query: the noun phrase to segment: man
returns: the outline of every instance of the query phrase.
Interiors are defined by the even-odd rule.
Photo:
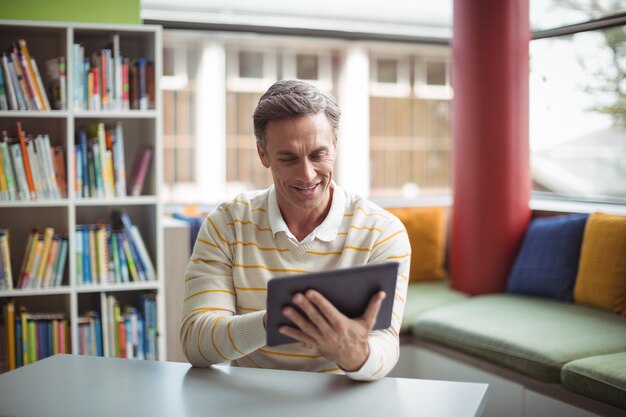
[[[334,99],[306,83],[298,81],[278,81],[261,97],[253,117],[258,154],[262,164],[271,171],[274,185],[268,190],[243,194],[220,206],[207,217],[199,233],[186,274],[186,295],[180,334],[184,352],[193,366],[207,366],[214,363],[229,361],[239,366],[345,373],[352,379],[371,380],[382,378],[394,367],[399,355],[398,331],[401,323],[409,272],[410,247],[405,228],[399,220],[368,200],[342,190],[332,179],[340,111]],[[267,282],[273,277],[381,262],[400,261],[391,328],[372,331],[384,293],[375,294],[362,318],[349,319],[338,311],[320,294],[314,291],[295,295],[293,301],[305,314],[301,315],[290,307],[283,311],[299,328],[284,326],[279,331],[301,342],[270,348],[266,346],[265,309]]]

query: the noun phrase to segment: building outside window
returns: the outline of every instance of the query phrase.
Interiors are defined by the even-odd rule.
[[[342,125],[345,138],[340,134],[339,141],[346,146],[338,155],[337,173],[339,183],[351,189],[349,181],[368,179],[359,191],[373,198],[399,199],[450,193],[450,101],[452,97],[449,76],[449,48],[445,46],[417,46],[395,45],[396,53],[389,55],[390,44],[370,43],[353,48],[348,41],[286,37],[221,35],[166,30],[163,36],[167,62],[164,83],[166,153],[165,164],[167,196],[170,203],[200,202],[214,203],[243,191],[266,188],[272,183],[270,172],[259,164],[252,124],[252,114],[261,95],[275,80],[296,78],[304,80],[337,97],[344,114]],[[216,71],[213,63],[206,61],[206,55],[218,56],[223,56],[223,71]],[[224,114],[223,122],[207,112],[207,108],[222,107],[216,112]],[[368,103],[361,103],[355,90],[369,98]],[[208,84],[214,87],[209,91],[201,89]],[[210,96],[202,104],[201,95]],[[222,164],[215,152],[221,153]],[[364,152],[351,152],[356,148]],[[363,122],[368,128],[363,131]]]

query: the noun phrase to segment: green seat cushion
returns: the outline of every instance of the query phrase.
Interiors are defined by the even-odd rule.
[[[425,312],[416,319],[412,331],[415,337],[428,339],[476,356],[545,382],[559,383],[561,367],[566,363],[581,358],[626,351],[626,320],[621,316],[592,307],[518,295],[498,294],[474,297],[462,302]]]
[[[402,333],[410,331],[411,326],[417,317],[424,312],[434,308],[453,303],[468,298],[468,295],[454,290],[450,288],[448,282],[444,281],[435,281],[410,283],[408,286],[406,303],[401,328]]]
[[[573,391],[609,404],[626,409],[626,351],[619,353],[592,357],[581,359],[567,363],[563,368],[561,374],[562,382],[565,387]]]

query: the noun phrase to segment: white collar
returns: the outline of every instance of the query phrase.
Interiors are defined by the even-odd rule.
[[[299,243],[311,242],[316,238],[328,242],[333,241],[336,237],[344,217],[346,197],[344,191],[332,181],[333,192],[333,196],[330,209],[324,221]],[[275,187],[272,185],[269,190],[268,203],[268,215],[270,227],[274,236],[280,232],[284,232],[290,239],[297,240],[286,224],[281,214],[277,201]]]

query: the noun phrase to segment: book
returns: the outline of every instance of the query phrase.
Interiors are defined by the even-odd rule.
[[[35,64],[33,66],[33,60],[28,49],[27,42],[23,39],[18,39],[18,43],[20,50],[25,62],[25,71],[29,75],[30,83],[32,84],[33,94],[36,98],[37,105],[39,110],[49,110],[47,103],[47,97],[45,97],[45,91],[42,87],[41,80],[39,76],[39,83],[37,79],[38,72]]]
[[[9,148],[9,139],[5,130],[2,134],[2,138],[0,138],[0,150],[3,163],[4,172],[7,186],[8,200],[13,200],[17,199],[17,192],[15,175],[11,156]]]
[[[9,145],[9,150],[12,158],[13,166],[15,173],[17,187],[17,200],[29,200],[31,196],[26,176],[22,154],[21,147],[19,143],[14,143]]]
[[[137,196],[141,195],[145,182],[148,170],[152,159],[153,149],[151,146],[145,146],[140,149],[136,155],[133,165],[132,173],[130,181],[130,196]]]
[[[55,146],[52,150],[52,156],[54,168],[54,171],[57,182],[58,193],[60,198],[67,198],[67,180],[65,156],[65,152],[63,146]]]
[[[13,290],[13,277],[11,264],[10,247],[10,234],[8,229],[0,229],[0,257],[2,261],[3,277],[3,284],[0,289],[9,290]]]
[[[125,155],[124,144],[124,136],[122,123],[117,122],[113,131],[113,155],[114,165],[115,187],[115,195],[118,197],[126,196],[127,191],[126,188]]]
[[[7,94],[7,89],[5,79],[3,73],[3,72],[0,67],[0,110],[9,110],[9,104]]]
[[[37,287],[44,287],[44,280],[46,268],[48,266],[51,247],[54,234],[54,229],[50,227],[46,227],[44,230],[44,235],[43,239],[42,248],[41,258],[36,272],[36,276],[38,280]]]
[[[3,74],[3,78],[5,82],[5,87],[8,100],[9,110],[20,110],[15,90],[14,82],[10,71],[8,66],[8,62],[7,55],[3,52],[0,56],[1,71]]]
[[[65,266],[67,261],[68,245],[68,236],[60,236],[60,246],[58,252],[57,258],[54,269],[55,273],[54,284],[55,287],[61,287],[65,269]]]
[[[53,58],[46,61],[46,74],[48,82],[50,99],[52,100],[52,108],[59,110],[63,110],[67,109],[67,82],[65,57],[61,56],[62,57]]]
[[[21,152],[22,162],[23,164],[29,191],[30,199],[36,199],[34,183],[32,175],[31,167],[27,147],[27,142],[25,134],[22,128],[21,122],[17,122],[16,125],[17,135]]]
[[[16,368],[16,354],[15,347],[16,343],[15,334],[15,303],[13,300],[9,300],[5,305],[5,328],[7,335],[7,344],[8,360],[9,370],[12,370]]]

